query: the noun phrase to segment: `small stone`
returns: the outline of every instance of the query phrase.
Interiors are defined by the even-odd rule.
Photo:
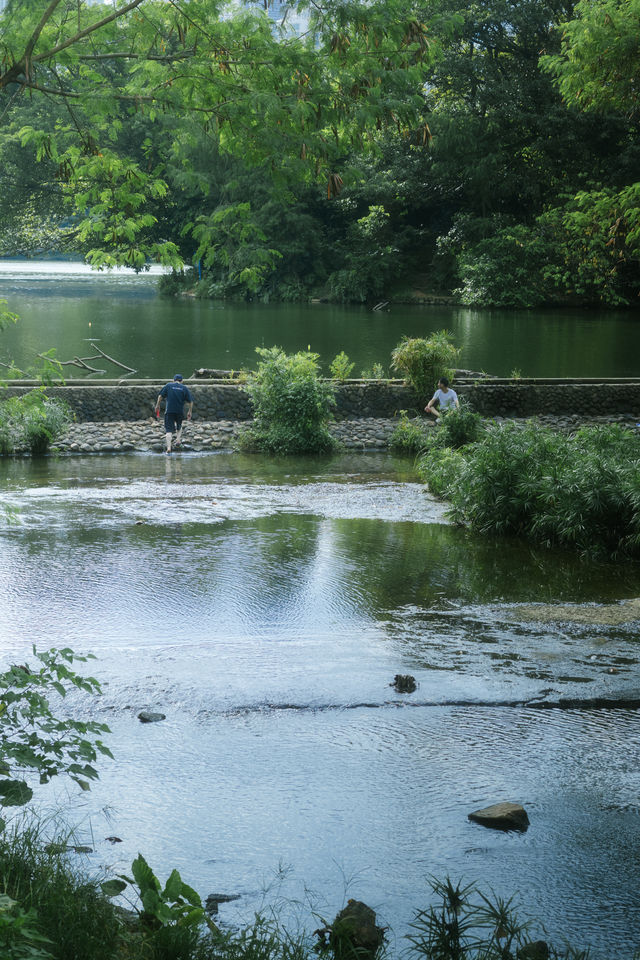
[[[150,723],[159,722],[166,719],[166,715],[149,711],[141,711],[138,715],[138,719],[143,723]]]
[[[511,802],[501,802],[468,814],[468,819],[490,828],[502,830],[511,830],[526,831],[530,822],[525,809],[519,804]]]
[[[110,836],[105,838],[105,840],[111,843],[111,844],[122,843],[122,839],[116,836]]]

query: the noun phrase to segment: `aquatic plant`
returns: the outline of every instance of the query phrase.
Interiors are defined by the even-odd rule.
[[[532,922],[519,919],[515,911],[512,898],[490,897],[477,890],[473,884],[463,886],[447,877],[444,881],[433,880],[431,884],[437,903],[416,912],[408,939],[412,945],[411,953],[427,960],[530,960],[588,960],[588,952],[568,947],[560,951],[542,939],[532,940]]]
[[[431,429],[422,418],[409,418],[407,410],[400,410],[400,420],[394,429],[389,441],[389,446],[394,452],[413,456],[418,454],[424,449],[427,442],[428,433]]]

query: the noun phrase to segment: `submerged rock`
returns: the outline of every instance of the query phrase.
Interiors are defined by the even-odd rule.
[[[417,687],[416,681],[414,677],[410,675],[398,675],[400,674],[394,676],[394,682],[389,686],[393,686],[397,692],[404,693],[411,693],[415,691]]]
[[[138,719],[143,723],[150,723],[159,722],[166,719],[166,715],[159,713],[148,711],[141,711],[138,715]]]
[[[511,830],[526,831],[530,822],[525,809],[519,804],[511,802],[501,802],[468,814],[468,819],[490,828],[504,830]]]
[[[220,903],[231,902],[240,899],[240,895],[234,894],[226,894],[214,893],[207,896],[205,902],[205,909],[210,915],[214,915],[218,913],[218,908]]]

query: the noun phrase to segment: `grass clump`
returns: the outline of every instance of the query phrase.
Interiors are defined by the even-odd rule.
[[[303,351],[289,356],[278,346],[270,348],[255,348],[261,358],[256,372],[249,374],[246,386],[254,408],[254,422],[239,435],[238,448],[248,452],[256,451],[279,455],[315,454],[331,452],[337,445],[327,428],[336,402],[332,385],[321,380],[317,354]]]
[[[414,338],[404,337],[392,352],[391,368],[400,373],[403,377],[414,389],[421,404],[430,399],[440,378],[445,376],[452,382],[455,372],[454,368],[460,351],[453,343],[452,333],[442,329],[427,338]]]
[[[584,428],[569,437],[530,421],[524,427],[513,423],[492,426],[480,440],[463,448],[459,456],[453,460],[437,446],[426,449],[418,470],[432,490],[451,501],[451,518],[470,525],[481,533],[525,536],[541,545],[569,547],[588,553],[615,557],[640,555],[640,436],[618,425]],[[445,463],[447,476],[443,477]]]
[[[389,441],[390,448],[396,453],[413,456],[420,454],[427,444],[430,430],[424,419],[417,417],[410,419],[406,410],[401,410],[399,422],[394,429]]]

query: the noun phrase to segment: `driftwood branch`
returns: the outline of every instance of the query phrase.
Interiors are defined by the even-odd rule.
[[[137,370],[117,361],[105,353],[99,348],[96,346],[93,348],[105,359],[117,366],[131,373],[136,373]]]
[[[66,361],[56,360],[52,361],[51,358],[41,354],[36,354],[40,359],[47,360],[61,366],[72,365],[91,372],[100,373],[105,373],[106,371],[89,366],[86,361],[94,359],[98,359],[98,356],[94,357],[83,358],[75,357],[71,360]]]

